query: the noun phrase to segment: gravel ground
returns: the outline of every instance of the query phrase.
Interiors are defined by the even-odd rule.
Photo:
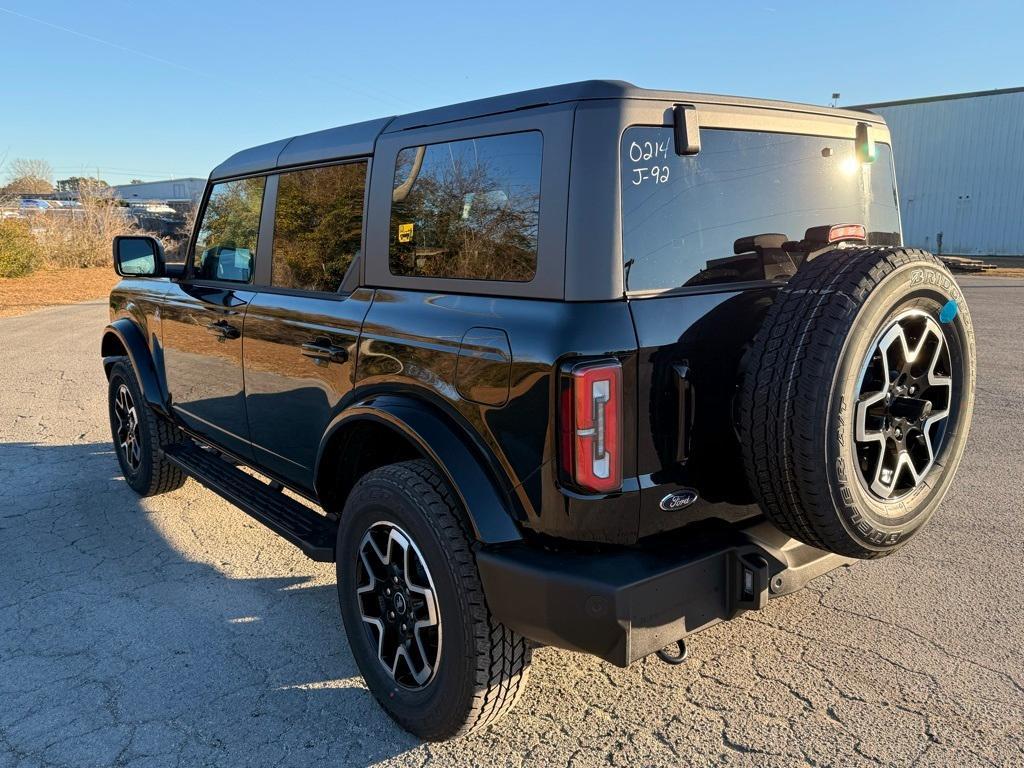
[[[531,686],[514,714],[481,735],[454,743],[424,746],[392,724],[365,690],[345,641],[337,611],[333,567],[315,563],[194,482],[165,497],[141,501],[124,485],[111,447],[97,344],[107,311],[103,302],[56,308],[0,321],[0,766],[334,765],[705,765],[1024,765],[1024,571],[1022,386],[1024,382],[1024,280],[963,278],[978,333],[980,373],[974,428],[958,481],[933,523],[898,556],[820,577],[808,589],[692,639],[690,662],[675,668],[650,659],[624,670],[552,648],[536,652]]]

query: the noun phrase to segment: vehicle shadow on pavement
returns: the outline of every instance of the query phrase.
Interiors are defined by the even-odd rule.
[[[313,563],[193,482],[165,497],[141,500],[125,485],[110,443],[59,445],[0,443],[0,752],[61,764],[123,764],[147,757],[147,764],[371,764],[414,748],[420,743],[393,724],[364,687],[341,627],[332,567]]]

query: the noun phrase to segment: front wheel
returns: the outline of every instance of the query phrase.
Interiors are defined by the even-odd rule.
[[[526,685],[531,653],[526,640],[495,620],[487,608],[472,548],[474,544],[458,504],[448,485],[429,462],[418,460],[386,466],[370,472],[358,482],[345,504],[337,542],[337,571],[340,606],[350,647],[370,690],[393,719],[410,732],[426,740],[441,740],[459,736],[493,723],[511,709]]]
[[[145,402],[133,370],[127,361],[119,361],[111,367],[108,390],[108,408],[113,443],[123,475],[128,485],[140,495],[145,497],[168,492],[181,487],[187,479],[186,475],[165,457],[162,449],[183,439],[181,432],[173,425],[159,418]]]

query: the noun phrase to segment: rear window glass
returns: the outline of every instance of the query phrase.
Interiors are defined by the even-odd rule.
[[[311,291],[336,292],[361,247],[364,196],[367,162],[354,162],[285,173],[280,175],[274,225],[272,275],[272,286]]]
[[[853,139],[743,131],[708,129],[701,130],[701,152],[694,156],[675,155],[671,127],[631,127],[624,132],[621,148],[622,217],[623,256],[627,291],[663,290],[712,283],[740,282],[787,276],[796,268],[783,263],[799,263],[800,254],[781,241],[800,241],[808,228],[836,224],[863,224],[871,244],[899,244],[900,230],[890,147],[876,143],[876,160],[869,164],[857,163]],[[744,247],[744,242],[771,243],[770,249]]]
[[[390,272],[395,275],[506,281],[530,281],[536,273],[542,135],[535,131],[406,148],[398,154],[392,198],[389,252]]]

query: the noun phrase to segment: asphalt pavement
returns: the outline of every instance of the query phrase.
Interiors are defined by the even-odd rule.
[[[513,714],[477,737],[427,746],[402,731],[383,714],[363,685],[346,642],[337,609],[333,566],[309,562],[297,550],[193,481],[167,496],[141,501],[124,485],[111,445],[98,343],[107,312],[104,302],[56,308],[0,321],[0,766],[216,766],[519,765],[585,766],[710,765],[1024,765],[1024,407],[1024,280],[970,277],[961,280],[976,323],[979,364],[977,403],[970,442],[956,484],[930,526],[896,556],[819,577],[809,589],[691,638],[691,661],[673,668],[651,658],[623,670],[582,655],[547,648],[535,652],[530,687]]]

